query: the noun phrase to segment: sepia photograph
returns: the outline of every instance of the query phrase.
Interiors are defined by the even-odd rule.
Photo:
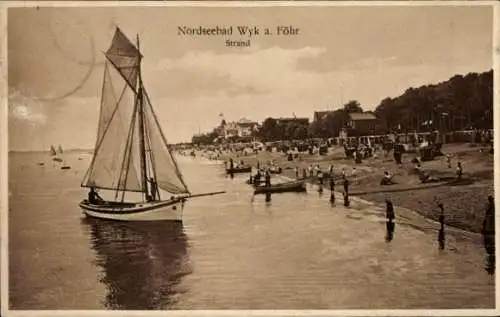
[[[484,315],[495,313],[494,81],[497,3],[350,3],[153,3],[140,5],[112,3],[73,4],[7,3],[6,35],[8,102],[8,195],[8,210],[3,210],[9,231],[1,231],[9,257],[3,260],[2,282],[7,283],[2,312],[54,310],[112,311],[289,310],[418,310],[481,310]]]

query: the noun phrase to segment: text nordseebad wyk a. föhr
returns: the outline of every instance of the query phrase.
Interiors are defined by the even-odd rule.
[[[221,37],[224,41],[226,47],[250,47],[253,39],[262,36],[271,36],[286,37],[299,35],[301,29],[290,25],[279,25],[274,27],[246,26],[223,26],[225,27],[218,26],[210,27],[198,26],[194,27],[186,26],[177,26],[177,33],[179,36],[202,37],[200,36]]]

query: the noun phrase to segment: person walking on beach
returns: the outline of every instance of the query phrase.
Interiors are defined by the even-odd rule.
[[[307,179],[307,172],[305,168],[303,168],[302,173],[302,179]]]
[[[296,165],[295,170],[295,175],[296,179],[299,179],[299,169]]]
[[[440,210],[439,220],[440,226],[438,237],[439,249],[443,250],[445,247],[445,240],[444,221],[444,207],[442,203],[439,203],[438,206]]]

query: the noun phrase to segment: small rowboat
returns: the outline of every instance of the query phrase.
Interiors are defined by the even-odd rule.
[[[241,167],[229,169],[226,169],[227,174],[229,174],[234,173],[232,174],[241,173],[250,173],[252,169],[252,167],[250,166],[246,167]]]
[[[284,183],[274,184],[270,186],[256,186],[255,191],[254,189],[254,194],[279,193],[290,192],[305,192],[306,190],[306,186],[305,181],[301,180],[297,181],[293,181]]]
[[[265,180],[262,180],[262,179],[258,181],[255,181],[253,178],[252,181],[248,180],[245,182],[250,185],[259,186],[261,184],[265,184]],[[257,183],[259,184],[256,184]]]

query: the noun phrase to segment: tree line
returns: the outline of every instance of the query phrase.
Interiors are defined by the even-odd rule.
[[[274,118],[265,118],[259,130],[253,133],[253,137],[262,141],[293,140],[298,140],[310,138],[318,138],[337,137],[342,129],[347,129],[348,135],[352,134],[347,125],[350,113],[372,113],[378,118],[372,134],[385,134],[391,132],[403,133],[432,131],[437,129],[445,132],[469,129],[493,129],[493,70],[481,73],[469,73],[465,75],[455,75],[448,80],[440,83],[408,88],[404,93],[397,97],[383,99],[374,111],[364,111],[360,103],[355,100],[351,100],[338,109],[327,113],[325,117],[306,125],[298,121],[289,121],[285,124]],[[192,142],[199,144],[211,144],[217,137],[217,128],[209,133],[193,136]]]

